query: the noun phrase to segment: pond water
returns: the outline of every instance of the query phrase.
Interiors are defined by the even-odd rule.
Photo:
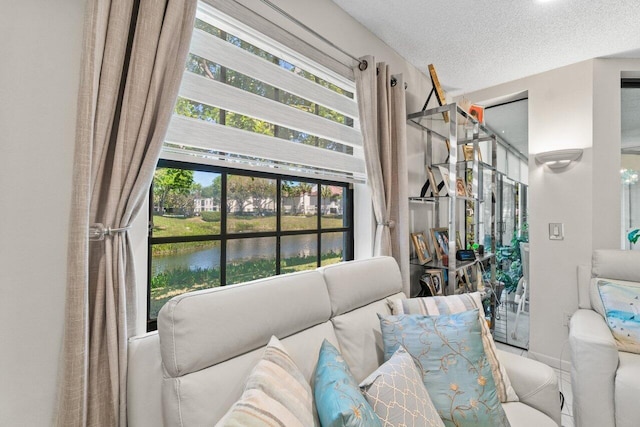
[[[220,243],[216,241],[216,246],[187,253],[174,254],[163,256],[154,256],[152,263],[152,274],[155,275],[161,272],[178,268],[187,268],[191,270],[216,268],[220,266]],[[227,261],[237,261],[261,258],[266,259],[275,259],[275,253],[276,237],[264,237],[247,239],[229,240],[227,247]],[[295,235],[293,236],[282,236],[281,241],[281,255],[282,259],[299,256],[317,255],[317,235]],[[322,235],[322,253],[343,251],[343,233],[337,232],[335,233],[326,233]]]

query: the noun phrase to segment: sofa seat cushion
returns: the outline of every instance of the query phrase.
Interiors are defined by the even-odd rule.
[[[390,358],[401,345],[411,354],[422,373],[423,381],[436,408],[445,425],[459,427],[484,425],[496,427],[508,427],[509,423],[499,401],[495,385],[482,343],[478,309],[455,314],[436,316],[412,315],[380,316],[380,320],[386,360]]]
[[[492,334],[484,318],[484,311],[480,293],[476,292],[459,295],[441,296],[422,298],[400,299],[388,299],[393,315],[408,314],[437,315],[458,313],[474,309],[478,309],[482,340],[485,353],[489,362],[499,398],[501,402],[518,401],[519,399],[511,384],[510,380],[505,369],[500,362],[497,356],[497,351]]]
[[[503,410],[504,410],[511,425],[515,427],[558,427],[558,424],[548,416],[541,412],[525,404],[518,402],[510,402],[502,404]]]
[[[615,401],[616,427],[624,427],[637,426],[640,419],[640,405],[638,405],[638,396],[640,396],[640,355],[632,353],[619,352],[619,364],[615,380]]]

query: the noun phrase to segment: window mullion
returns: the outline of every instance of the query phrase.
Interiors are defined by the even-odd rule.
[[[227,173],[223,172],[221,175],[221,193],[220,198],[221,226],[220,233],[221,237],[220,258],[220,285],[224,287],[227,283],[226,273],[227,261],[227,246],[228,242],[227,235],[227,205],[228,207],[227,198]]]
[[[282,181],[280,177],[276,181],[276,245],[276,275],[281,274],[281,234],[282,230],[281,217],[281,185]]]

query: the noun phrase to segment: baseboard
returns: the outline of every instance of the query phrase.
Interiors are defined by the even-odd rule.
[[[536,360],[541,362],[556,369],[559,369],[566,372],[570,372],[571,368],[571,364],[569,361],[539,353],[529,350],[527,354],[530,359]]]

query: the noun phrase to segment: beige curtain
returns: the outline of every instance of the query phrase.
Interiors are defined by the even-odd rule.
[[[404,292],[410,296],[409,267],[408,187],[408,176],[406,156],[406,108],[403,75],[395,76],[396,85],[392,85],[388,67],[385,63],[376,63],[372,56],[361,58],[369,64],[364,71],[355,68],[359,115],[364,142],[363,142],[368,182],[372,195],[373,209],[377,225],[375,233],[373,255],[391,255],[398,261],[402,275]]]
[[[194,23],[196,0],[89,0],[87,4],[78,108],[74,170],[74,187],[68,251],[68,274],[65,327],[60,369],[58,403],[54,424],[60,426],[126,426],[127,338],[134,333],[136,302],[132,252],[126,232],[108,233],[104,240],[88,242],[89,227],[98,223],[112,229],[126,229],[138,213],[147,194],[181,81]]]

